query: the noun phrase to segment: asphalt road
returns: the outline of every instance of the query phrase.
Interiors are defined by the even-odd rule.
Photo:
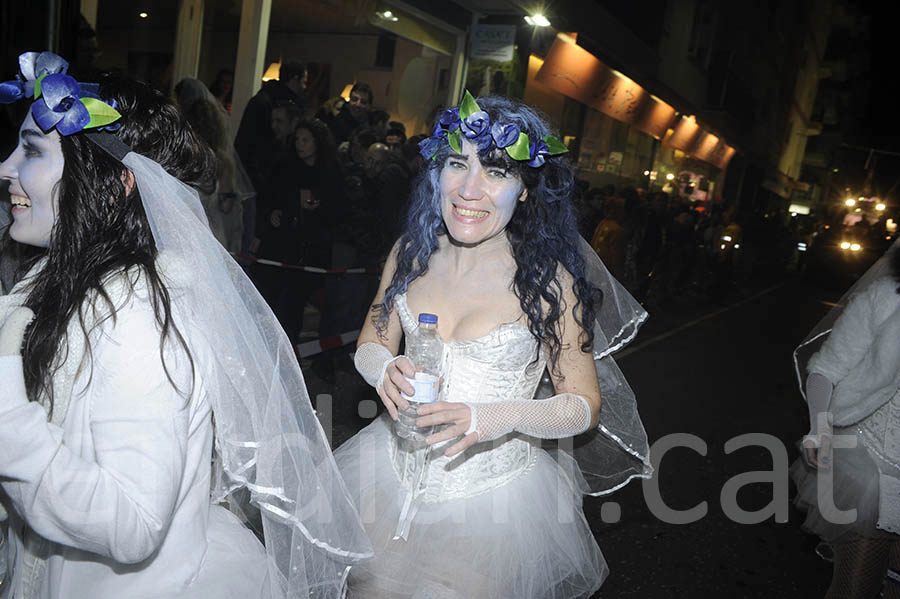
[[[839,290],[826,291],[791,279],[757,284],[741,292],[724,305],[714,305],[702,298],[681,298],[660,309],[651,309],[651,319],[617,361],[637,394],[640,412],[651,444],[674,440],[673,434],[692,435],[694,449],[677,442],[663,457],[656,474],[660,501],[673,510],[687,510],[705,501],[705,514],[685,524],[672,523],[655,505],[652,489],[637,480],[607,498],[585,498],[584,511],[610,567],[610,575],[596,598],[822,598],[830,580],[831,565],[814,555],[817,539],[801,531],[802,514],[792,507],[794,489],[788,482],[786,466],[799,455],[794,443],[807,431],[806,409],[797,389],[790,353],[840,294]],[[332,426],[328,426],[335,447],[372,419],[375,394],[358,376],[345,356],[337,371],[336,384],[326,384],[303,362],[310,395],[333,406]],[[736,497],[737,507],[747,512],[761,511],[774,502],[772,512],[759,523],[740,523],[723,508],[723,495]],[[726,449],[727,441],[752,433],[746,447]],[[603,505],[614,501],[621,516],[617,521],[605,522],[616,510]],[[734,478],[758,471],[757,482]]]
[[[824,597],[832,567],[814,554],[817,539],[801,531],[802,514],[792,507],[793,491],[784,466],[799,455],[794,443],[807,431],[807,412],[798,390],[790,353],[829,308],[823,301],[833,301],[839,293],[828,292],[791,280],[749,294],[741,301],[727,307],[694,306],[693,318],[684,319],[667,313],[670,325],[643,332],[632,352],[618,361],[639,399],[640,412],[652,444],[678,432],[691,434],[705,442],[706,456],[691,448],[676,446],[664,455],[657,473],[660,497],[672,509],[685,510],[706,501],[706,515],[688,524],[669,524],[648,508],[645,487],[635,483],[609,498],[621,504],[622,521],[605,525],[599,516],[603,499],[587,498],[584,509],[612,571],[597,598],[685,598],[689,597],[770,598]],[[757,524],[740,524],[723,509],[723,490],[745,511],[758,511],[775,501],[774,513]],[[754,434],[745,447],[726,451],[726,443],[746,434]],[[752,483],[735,477],[758,471],[763,482]],[[772,478],[789,493],[776,493]],[[761,445],[767,438],[778,457],[773,459],[773,450]]]

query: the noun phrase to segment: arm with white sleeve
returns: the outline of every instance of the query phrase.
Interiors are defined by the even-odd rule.
[[[801,442],[805,459],[810,466],[826,468],[830,466],[832,431],[832,398],[835,388],[853,369],[857,368],[870,348],[876,335],[877,307],[880,283],[875,283],[861,292],[851,296],[820,349],[809,361],[805,389],[809,415],[810,429]]]
[[[479,442],[490,441],[512,432],[518,432],[542,439],[555,439],[576,435],[584,432],[590,428],[592,417],[591,407],[586,399],[580,395],[571,393],[562,393],[546,399],[536,400],[514,400],[485,403],[466,403],[472,412],[470,425],[465,434],[477,433]]]
[[[810,431],[801,441],[807,463],[815,467],[827,467],[830,463],[830,449],[832,433],[832,419],[829,410],[833,388],[832,383],[822,374],[814,372],[807,377],[806,386],[806,395],[809,413]]]
[[[137,310],[132,306],[118,310],[115,320],[106,321],[101,341],[93,347],[91,380],[86,384],[80,376],[75,383],[69,414],[78,404],[90,420],[86,427],[90,438],[72,439],[70,432],[48,421],[47,412],[41,404],[27,400],[20,352],[0,357],[0,377],[5,383],[0,399],[0,478],[15,510],[36,533],[53,542],[95,553],[122,563],[137,563],[151,556],[164,539],[176,506],[185,466],[190,414],[188,392],[191,388],[190,369],[184,356],[167,353],[167,366],[181,393],[172,386],[160,357],[160,336],[151,307],[144,303]],[[6,337],[9,319],[0,337]],[[21,334],[16,346],[21,348]]]

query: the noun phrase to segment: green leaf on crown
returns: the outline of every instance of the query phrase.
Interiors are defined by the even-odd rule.
[[[462,101],[460,104],[459,111],[460,119],[463,120],[473,114],[482,110],[468,90],[466,90]]]
[[[461,155],[462,148],[461,147],[461,132],[459,128],[448,135],[448,142],[452,150]]]
[[[84,128],[100,127],[115,122],[122,115],[111,106],[100,100],[93,98],[87,97],[79,99],[87,107],[90,117],[90,121]]]
[[[42,94],[41,87],[41,83],[44,77],[48,74],[46,72],[38,77],[35,81],[33,96],[34,99],[38,99]]]
[[[508,155],[515,160],[526,160],[530,158],[530,144],[528,136],[524,133],[520,132],[516,142],[506,148]]]
[[[548,148],[549,154],[554,155],[568,152],[568,148],[557,138],[551,135],[543,136],[543,141],[547,144]]]

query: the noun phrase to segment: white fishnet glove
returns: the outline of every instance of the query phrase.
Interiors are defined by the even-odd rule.
[[[354,357],[354,364],[358,372],[368,384],[377,389],[383,386],[384,375],[391,362],[403,356],[394,356],[387,348],[380,344],[371,342],[365,342],[356,351]]]
[[[374,387],[393,420],[398,420],[398,408],[405,411],[409,406],[408,401],[402,397],[401,391],[411,395],[415,392],[413,387],[405,377],[415,377],[415,369],[407,357],[403,355],[394,356],[387,348],[380,344],[372,342],[365,342],[358,347],[354,357],[354,364],[357,370],[367,383]],[[388,374],[391,365],[395,365]]]
[[[832,436],[832,419],[829,409],[833,388],[832,383],[822,374],[814,372],[807,377],[806,384],[806,395],[808,406],[810,422],[810,432],[802,439],[801,443],[804,449],[804,456],[809,466],[825,468],[830,466],[830,448]]]
[[[591,423],[591,411],[586,399],[579,395],[566,393],[541,400],[515,400],[486,403],[473,403],[463,402],[471,409],[471,420],[467,435],[473,432],[477,433],[479,442],[491,441],[514,431],[544,439],[556,439],[572,436],[587,431]]]

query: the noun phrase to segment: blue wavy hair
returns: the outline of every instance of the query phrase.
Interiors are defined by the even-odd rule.
[[[574,167],[565,155],[547,156],[544,166],[534,168],[527,165],[527,161],[517,161],[492,145],[478,153],[482,164],[500,165],[520,177],[528,191],[526,201],[518,203],[505,232],[510,243],[516,264],[514,291],[527,318],[530,332],[540,345],[545,343],[550,351],[550,365],[555,371],[561,347],[561,317],[566,307],[562,300],[563,290],[557,275],[560,266],[570,273],[577,302],[574,311],[576,321],[582,330],[581,349],[586,352],[592,349],[596,293],[585,277],[585,262],[578,249],[579,237],[572,199],[574,188]],[[438,184],[441,172],[451,151],[449,144],[443,143],[434,158],[418,178],[412,190],[405,228],[396,246],[396,268],[382,302],[373,306],[373,321],[380,334],[384,331],[397,294],[405,293],[410,283],[427,272],[430,258],[438,246],[438,237],[447,233],[442,217]],[[478,105],[490,116],[491,122],[515,123],[533,141],[551,133],[545,118],[523,103],[508,98],[495,96],[477,99]]]

